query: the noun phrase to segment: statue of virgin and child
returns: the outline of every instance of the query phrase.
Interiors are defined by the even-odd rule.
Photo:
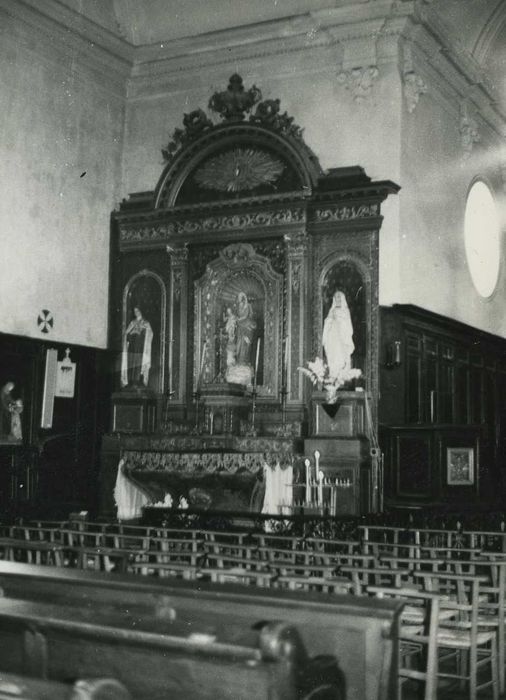
[[[252,382],[254,371],[252,363],[252,355],[253,337],[257,327],[252,306],[244,291],[238,293],[236,303],[226,307],[223,318],[222,345],[223,350],[222,355],[222,372],[227,382],[242,384],[246,386]]]

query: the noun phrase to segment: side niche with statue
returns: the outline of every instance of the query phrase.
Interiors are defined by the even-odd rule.
[[[184,502],[190,507],[216,503],[216,492],[224,488],[219,503],[238,503],[232,492],[235,479],[243,494],[256,489],[250,508],[285,514],[305,505],[304,459],[314,460],[315,443],[320,448],[322,479],[329,479],[340,465],[357,467],[359,493],[361,473],[370,468],[372,437],[375,433],[378,377],[378,243],[381,220],[380,203],[399,188],[390,181],[373,182],[358,165],[322,170],[316,156],[304,140],[303,131],[281,107],[280,99],[263,95],[258,86],[247,87],[236,73],[226,88],[212,95],[207,106],[186,114],[162,152],[166,163],[154,190],[131,195],[113,215],[113,259],[111,295],[111,328],[116,360],[112,434],[104,440],[104,459],[118,460],[127,449],[130,457],[122,469],[142,482],[143,467],[131,461],[144,459],[145,484],[157,483],[156,503]],[[233,459],[213,460],[211,454],[256,456],[247,463],[260,465],[257,470],[236,471],[220,483]],[[321,408],[330,393],[338,415],[323,426]],[[370,487],[357,500],[359,510],[378,509]],[[211,469],[214,498],[201,495]],[[180,468],[191,451],[198,469]],[[258,484],[263,483],[264,501],[259,507]],[[177,491],[168,488],[176,478]]]

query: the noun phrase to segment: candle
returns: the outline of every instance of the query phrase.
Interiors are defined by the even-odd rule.
[[[309,503],[311,502],[311,488],[310,481],[311,477],[310,472],[311,463],[309,459],[305,459],[306,479],[306,502]]]
[[[394,364],[399,365],[401,364],[401,342],[399,341],[395,341],[394,344]]]
[[[323,508],[323,481],[324,475],[322,471],[318,471],[318,505]]]
[[[207,347],[207,340],[205,340],[202,349],[201,359],[199,372],[198,379],[198,385],[202,384],[201,383],[204,366],[205,359]]]
[[[284,384],[285,390],[287,387],[288,368],[289,360],[288,362],[289,344],[289,338],[287,337],[285,338],[284,359]]]
[[[259,338],[258,337],[256,350],[255,369],[255,384],[256,382],[257,375],[258,373],[259,359],[260,349],[261,339]]]
[[[315,479],[316,481],[319,470],[319,466],[320,452],[317,450],[316,449],[314,453],[315,461]]]

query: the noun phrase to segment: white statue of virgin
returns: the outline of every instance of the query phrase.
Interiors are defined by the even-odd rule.
[[[353,340],[353,328],[350,313],[344,292],[338,290],[334,293],[331,307],[324,322],[322,338],[322,342],[329,370],[329,374],[330,378],[337,378],[342,373],[351,370],[351,356],[355,348]]]

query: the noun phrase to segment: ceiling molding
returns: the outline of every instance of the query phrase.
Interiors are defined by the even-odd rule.
[[[347,70],[389,61],[397,54],[393,47],[404,27],[408,16],[386,17],[378,12],[376,19],[361,19],[365,16],[363,4],[359,12],[350,13],[350,8],[346,7],[346,22],[339,24],[342,13],[332,12],[317,16],[317,12],[284,21],[279,20],[217,33],[203,37],[171,43],[170,47],[141,47],[137,49],[128,92],[130,98],[155,96],[175,85],[181,90],[181,79],[190,80],[193,76],[201,77],[203,71],[210,75],[216,69],[222,70],[224,66],[235,66],[234,70],[246,69],[251,73],[253,64],[264,70],[273,56],[277,59],[276,71],[278,75],[284,72],[282,56],[290,57],[286,66],[286,73],[302,75],[332,68],[337,71]],[[378,2],[376,8],[390,6],[391,2]],[[361,17],[359,21],[351,22],[352,15]]]
[[[415,17],[408,23],[404,38],[416,48],[417,70],[423,77],[423,73],[430,65],[432,74],[429,85],[435,81],[442,93],[453,102],[456,98],[457,104],[464,99],[471,99],[478,111],[480,116],[497,135],[503,132],[506,121],[506,111],[500,103],[497,91],[493,88],[484,71],[468,52],[461,45],[456,49],[452,46],[448,38],[443,32],[443,26],[439,20],[424,13],[423,23]]]
[[[55,56],[66,56],[99,75],[105,88],[112,85],[116,94],[127,94],[129,99],[148,99],[176,90],[188,90],[188,82],[205,71],[207,75],[222,73],[224,66],[256,72],[265,70],[271,58],[276,57],[276,74],[305,75],[331,69],[335,74],[369,66],[380,66],[398,60],[400,38],[413,42],[431,68],[428,73],[436,72],[441,91],[448,94],[450,101],[470,98],[495,131],[503,133],[506,106],[500,104],[498,95],[481,64],[498,34],[506,23],[506,4],[499,2],[476,42],[472,55],[458,40],[437,11],[437,4],[410,0],[377,0],[359,3],[349,0],[339,6],[292,16],[150,45],[134,46],[119,36],[55,0],[0,0],[0,11],[18,19],[38,34],[33,46],[47,42]],[[417,70],[423,79],[424,69]]]
[[[498,0],[498,4],[481,31],[471,52],[474,59],[483,67],[488,57],[489,52],[497,37],[501,32],[506,24],[506,4],[502,0]]]

